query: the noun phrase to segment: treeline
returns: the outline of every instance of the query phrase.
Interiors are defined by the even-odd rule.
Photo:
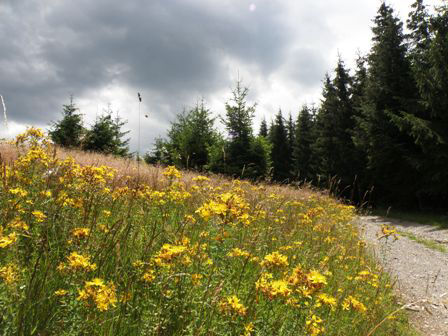
[[[247,103],[247,89],[238,82],[233,92],[233,98],[225,105],[226,113],[221,119],[229,135],[225,138],[216,131],[210,112],[202,102],[189,111],[183,112],[172,125],[166,139],[157,139],[153,152],[145,157],[151,163],[175,164],[181,167],[216,172],[250,179],[269,178],[282,183],[301,181],[337,188],[339,193],[360,203],[369,191],[371,200],[380,203],[412,207],[446,208],[448,191],[448,13],[446,4],[429,13],[422,0],[416,0],[407,21],[408,35],[403,32],[403,24],[388,5],[382,3],[374,20],[372,48],[368,54],[357,59],[357,67],[351,72],[340,58],[333,73],[326,75],[323,83],[322,98],[319,107],[303,106],[297,118],[285,117],[280,110],[269,126],[263,119],[259,133],[255,134],[252,123],[256,107]]]
[[[130,157],[133,155],[129,151],[129,143],[130,139],[123,139],[130,131],[122,131],[122,127],[127,123],[117,115],[113,117],[113,112],[109,106],[107,110],[103,111],[102,115],[96,117],[94,124],[89,128],[84,127],[82,116],[71,97],[69,105],[63,105],[63,118],[52,125],[49,134],[53,142],[63,147],[72,148],[79,148],[88,151],[94,151],[117,156]]]
[[[403,32],[403,24],[388,5],[382,3],[374,20],[372,48],[368,54],[357,58],[356,69],[349,70],[340,58],[333,72],[324,77],[320,106],[302,106],[297,117],[284,116],[280,110],[269,124],[264,119],[259,130],[254,130],[253,121],[257,106],[247,102],[248,89],[238,82],[232,92],[232,97],[225,105],[225,115],[216,120],[203,101],[177,116],[166,137],[157,139],[153,150],[144,157],[148,163],[174,164],[182,168],[226,174],[236,177],[252,179],[269,179],[282,183],[301,182],[305,181],[319,186],[330,187],[332,191],[359,203],[365,200],[366,193],[373,202],[406,207],[435,208],[447,208],[448,190],[448,5],[442,5],[429,13],[422,0],[416,0],[407,21],[408,34]],[[107,152],[120,155],[120,149],[127,148],[126,142],[122,142],[121,119],[113,120],[110,113],[98,119],[96,124],[83,136],[81,146],[88,150],[103,150],[94,139],[100,138],[101,130],[105,123],[116,142]],[[226,127],[227,137],[220,134],[214,126],[218,120]],[[56,123],[51,133],[54,141],[61,144]],[[64,112],[69,116],[75,115],[69,109]],[[70,146],[80,145],[68,142]]]

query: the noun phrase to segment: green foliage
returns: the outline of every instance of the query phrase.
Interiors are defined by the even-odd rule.
[[[313,147],[316,159],[316,171],[324,181],[329,181],[333,176],[337,176],[341,181],[343,189],[352,182],[356,172],[353,171],[353,160],[355,159],[354,146],[352,139],[352,134],[354,126],[354,111],[351,99],[351,86],[352,80],[344,66],[342,60],[339,60],[335,72],[335,77],[332,81],[327,74],[324,84],[322,103],[317,115],[316,126],[316,133],[317,139]]]
[[[169,145],[165,139],[161,138],[156,138],[155,143],[151,152],[144,155],[144,161],[149,164],[161,164],[165,165],[172,164],[172,161],[170,155],[169,149]]]
[[[314,134],[314,122],[308,106],[304,105],[299,113],[296,125],[296,129],[295,142],[292,150],[293,152],[293,171],[295,176],[302,181],[311,181],[314,177],[312,166],[313,158],[312,145],[315,139]]]
[[[78,109],[73,101],[73,97],[71,97],[69,105],[63,105],[63,118],[59,121],[53,124],[52,128],[49,132],[50,137],[54,143],[63,147],[67,147],[72,148],[80,147],[84,130],[82,119],[82,115],[78,113]]]
[[[259,136],[267,137],[268,136],[268,132],[267,123],[265,118],[263,118],[263,120],[261,122],[259,134]]]
[[[391,8],[383,2],[374,21],[373,34],[373,46],[368,58],[369,66],[367,80],[359,117],[357,119],[357,130],[355,136],[355,142],[366,154],[368,172],[370,177],[370,184],[375,185],[376,195],[384,200],[389,201],[393,199],[408,202],[413,192],[413,185],[408,181],[413,181],[416,177],[412,165],[411,153],[415,151],[411,137],[397,127],[396,117],[403,111],[414,114],[416,91],[411,72],[410,65],[406,56],[406,47],[402,30],[402,23],[395,17]]]
[[[411,136],[418,148],[412,155],[414,168],[420,176],[417,181],[415,193],[418,199],[420,207],[425,207],[431,204],[436,207],[445,206],[448,199],[448,193],[444,187],[448,182],[448,173],[446,169],[448,162],[448,119],[446,112],[448,108],[448,59],[447,55],[448,49],[448,21],[447,6],[441,6],[434,16],[429,16],[422,1],[416,1],[413,6],[413,10],[408,21],[408,27],[411,31],[410,38],[410,56],[414,78],[418,89],[419,97],[416,114],[408,111],[402,111],[400,116],[395,116],[394,120],[401,130]]]
[[[255,111],[256,104],[250,105],[247,102],[248,88],[242,86],[241,81],[238,81],[235,88],[232,91],[232,99],[225,104],[226,114],[222,121],[229,135],[229,139],[225,143],[223,150],[223,157],[225,164],[221,166],[222,170],[218,171],[233,176],[254,179],[262,177],[267,173],[269,154],[265,153],[265,147],[260,140],[255,138],[253,135],[252,123]]]
[[[353,220],[356,215],[355,209],[327,196],[293,189],[204,176],[186,176],[171,166],[139,184],[125,172],[102,166],[79,165],[72,159],[53,159],[54,148],[39,130],[31,129],[16,139],[20,157],[12,164],[0,168],[0,311],[0,335],[127,336],[154,335],[195,335],[199,336],[260,335],[345,335],[408,336],[412,334],[404,314],[397,305],[391,285],[381,266],[371,258]],[[259,137],[262,147],[265,138]]]
[[[270,137],[272,144],[271,156],[273,169],[272,176],[275,181],[284,182],[288,180],[290,176],[291,166],[291,150],[288,135],[288,131],[284,124],[284,120],[280,109],[276,116],[275,120]]]
[[[209,148],[209,163],[207,167],[209,170],[215,173],[220,173],[254,180],[255,179],[261,179],[266,178],[272,167],[272,162],[270,157],[271,149],[271,144],[265,137],[260,136],[258,137],[252,137],[249,144],[249,147],[246,153],[245,163],[241,169],[232,162],[232,157],[229,155],[231,146],[230,142],[221,137],[211,146]]]
[[[296,125],[290,112],[289,114],[289,118],[286,126],[287,130],[288,138],[288,145],[290,150],[292,151],[293,148],[295,143],[296,127]],[[292,155],[290,155],[290,163],[292,166]]]
[[[129,131],[122,132],[121,128],[127,123],[117,115],[114,119],[112,116],[112,112],[109,108],[104,114],[97,118],[91,129],[87,131],[83,145],[83,149],[89,151],[101,152],[106,154],[110,154],[118,156],[129,156],[129,149],[128,147],[129,139],[122,140],[123,138]]]
[[[168,133],[168,146],[172,160],[177,165],[184,168],[193,168],[201,170],[207,163],[208,157],[208,147],[212,146],[217,139],[217,133],[214,128],[214,120],[210,115],[210,110],[206,108],[203,101],[202,101],[187,113],[183,113],[177,116],[177,120],[173,122],[170,130]]]
[[[253,165],[250,161],[250,145],[253,137],[252,122],[255,111],[255,104],[247,107],[247,102],[248,88],[242,87],[241,81],[238,81],[235,88],[232,91],[232,99],[225,104],[226,114],[222,121],[229,135],[227,150],[229,159],[227,162],[227,173],[236,176],[241,176],[248,165]]]
[[[236,86],[232,91],[232,99],[225,104],[226,114],[222,121],[226,128],[232,142],[242,146],[248,144],[253,134],[252,125],[252,121],[254,116],[256,104],[247,107],[247,102],[248,88],[242,86],[242,82],[237,80]]]
[[[371,201],[396,205],[425,207],[431,204],[435,207],[446,207],[448,200],[448,169],[448,61],[448,5],[441,5],[430,15],[422,0],[416,0],[407,21],[408,35],[403,35],[403,24],[388,5],[382,3],[374,20],[372,47],[367,56],[358,56],[353,77],[340,58],[333,73],[324,78],[321,105],[316,109],[303,108],[295,123],[291,115],[286,122],[279,114],[268,126],[265,117],[261,122],[258,139],[254,137],[252,124],[256,105],[247,103],[248,91],[239,80],[232,92],[232,97],[225,105],[225,115],[221,119],[228,133],[227,137],[219,136],[213,129],[213,120],[204,106],[199,104],[191,111],[179,115],[169,131],[168,140],[157,140],[153,153],[146,156],[147,162],[171,164],[186,168],[204,169],[233,176],[254,179],[269,177],[276,181],[286,181],[296,179],[311,181],[321,187],[336,187],[331,191],[360,205],[370,191],[374,189],[374,197],[369,197]]]
[[[216,140],[208,149],[208,163],[206,168],[212,172],[217,173],[227,173],[226,169],[227,167],[228,153],[227,155],[228,146],[228,142],[224,139],[222,135],[218,135]]]

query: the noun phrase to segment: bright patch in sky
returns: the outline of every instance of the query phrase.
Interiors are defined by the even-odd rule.
[[[252,13],[253,12],[256,10],[256,5],[253,3],[251,3],[249,7],[249,9]]]

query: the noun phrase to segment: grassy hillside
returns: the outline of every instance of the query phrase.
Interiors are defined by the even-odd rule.
[[[39,130],[32,129],[18,137],[15,150],[8,146],[2,146],[3,163],[0,172],[0,335],[327,335],[413,335],[403,314],[390,314],[397,309],[387,276],[368,255],[353,223],[355,209],[326,196],[308,191],[276,186],[254,185],[247,182],[184,174],[171,167],[164,170],[143,166],[139,170],[134,163],[81,153],[72,153],[76,160],[54,149]]]

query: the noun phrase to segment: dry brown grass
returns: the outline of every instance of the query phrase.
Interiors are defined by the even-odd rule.
[[[140,162],[140,168],[136,160],[116,157],[115,156],[92,152],[88,152],[76,149],[68,149],[57,147],[54,154],[60,159],[71,157],[80,165],[107,166],[116,169],[119,177],[125,177],[130,176],[135,182],[147,184],[155,189],[161,188],[162,174],[164,167],[153,165],[149,165],[144,162]],[[266,180],[259,183],[262,184],[267,194],[273,193],[282,195],[289,199],[303,199],[317,192],[308,187],[303,187],[299,188],[292,186],[281,185],[268,183]],[[13,161],[17,158],[18,154],[16,147],[13,145],[5,143],[0,143],[0,163],[13,164]],[[212,174],[211,175],[205,174],[211,179],[212,185],[216,186],[231,182],[230,178],[222,175]],[[198,173],[191,171],[182,171],[182,180],[188,186],[194,184],[193,179]]]

